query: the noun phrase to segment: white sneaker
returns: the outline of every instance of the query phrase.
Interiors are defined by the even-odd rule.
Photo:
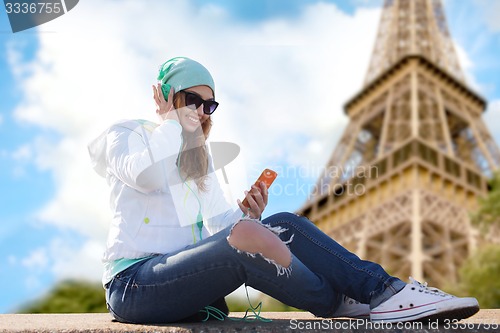
[[[332,317],[335,318],[340,317],[344,317],[360,319],[366,319],[370,317],[370,308],[368,304],[364,304],[357,301],[344,295],[342,298],[342,301],[339,307],[335,312]]]
[[[426,283],[422,284],[410,277],[410,284],[408,284],[399,292],[370,311],[370,317],[371,321],[399,322],[426,319],[455,319],[460,320],[471,316],[479,311],[479,305],[476,299],[471,297],[460,298],[446,293],[436,288],[429,288]]]

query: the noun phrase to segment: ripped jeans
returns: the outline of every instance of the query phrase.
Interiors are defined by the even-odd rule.
[[[290,213],[279,213],[264,219],[261,223],[280,237],[290,248],[292,261],[289,267],[283,267],[260,255],[252,255],[235,249],[228,242],[233,225],[199,242],[177,252],[156,256],[133,265],[113,278],[106,288],[106,298],[109,310],[118,321],[136,323],[165,323],[177,321],[190,316],[244,284],[256,289],[288,305],[308,311],[319,317],[332,317],[340,304],[343,294],[368,305],[373,308],[401,290],[406,284],[400,280],[387,274],[379,264],[362,260],[347,250],[321,231],[309,219]]]

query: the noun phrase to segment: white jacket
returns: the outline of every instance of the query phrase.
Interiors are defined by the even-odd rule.
[[[213,234],[238,221],[243,214],[239,208],[234,211],[225,199],[212,166],[207,178],[207,192],[199,192],[194,181],[182,182],[176,162],[182,143],[181,126],[177,121],[168,120],[159,125],[147,121],[135,120],[117,122],[89,145],[89,151],[94,168],[99,175],[105,177],[111,189],[110,203],[113,214],[103,261],[108,262],[122,258],[138,258],[156,254],[165,254],[186,247],[194,242],[194,237],[199,240],[198,228],[195,224],[200,211],[203,217],[204,227],[204,237]]]

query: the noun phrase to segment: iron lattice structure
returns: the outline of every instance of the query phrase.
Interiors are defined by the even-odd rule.
[[[470,223],[469,213],[477,207],[477,198],[488,193],[487,180],[500,164],[500,152],[481,117],[486,107],[486,101],[467,86],[449,35],[440,0],[386,0],[372,57],[363,88],[345,104],[345,111],[350,121],[316,186],[315,191],[299,212],[312,220],[324,231],[363,258],[381,263],[392,274],[406,280],[410,275],[438,286],[455,282],[457,278],[457,269],[475,246],[476,234]]]

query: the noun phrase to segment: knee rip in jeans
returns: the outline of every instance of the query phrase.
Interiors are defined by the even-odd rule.
[[[286,245],[292,242],[293,238],[293,234],[288,241],[282,241],[279,237],[280,234],[288,230],[288,229],[277,226],[273,227],[262,223],[258,220],[252,219],[242,219],[234,224],[227,239],[229,245],[239,253],[244,253],[248,256],[255,258],[258,254],[266,261],[276,267],[277,271],[277,276],[285,275],[288,277],[292,271],[292,257],[290,251]],[[260,249],[258,244],[253,242],[256,238],[249,234],[243,234],[239,231],[240,227],[237,227],[236,232],[238,236],[234,236],[235,227],[241,224],[247,223],[255,223],[259,226],[258,228],[264,227],[266,229],[272,232],[272,237],[276,236],[277,240],[280,242],[277,246],[281,248],[276,252],[281,252],[281,258],[272,258],[269,252],[273,253],[275,251],[266,251],[261,248]],[[243,230],[259,232],[258,229],[252,229],[254,225],[246,224]],[[287,264],[283,264],[286,260]]]

